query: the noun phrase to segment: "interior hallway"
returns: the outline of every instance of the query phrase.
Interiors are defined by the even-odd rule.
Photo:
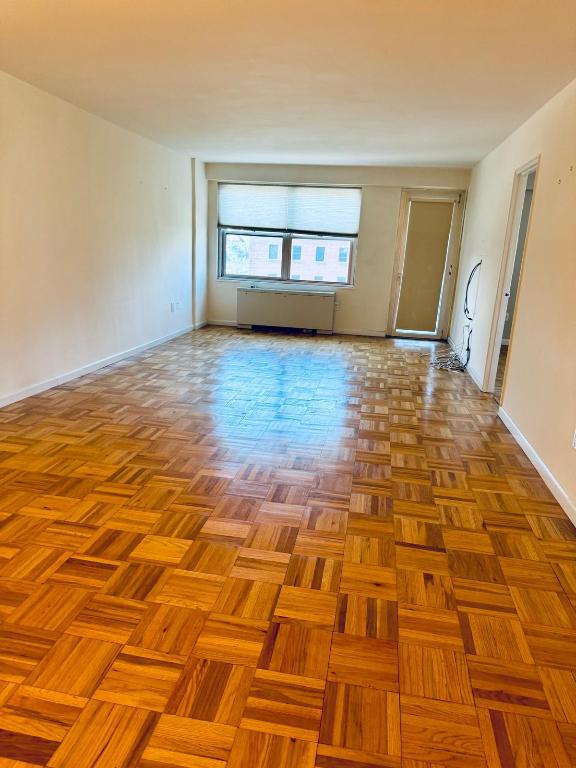
[[[203,766],[214,768],[350,768],[543,765],[565,768],[576,763],[576,532],[500,419],[493,396],[481,394],[467,375],[434,371],[428,366],[431,344],[347,337],[295,337],[212,328],[186,335],[147,353],[0,410],[0,700],[0,764],[83,768]]]

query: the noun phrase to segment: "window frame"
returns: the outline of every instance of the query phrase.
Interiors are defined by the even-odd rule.
[[[341,288],[354,286],[357,240],[359,236],[346,234],[311,232],[304,232],[229,226],[218,225],[218,280],[251,280],[287,283],[295,285],[328,285]],[[301,239],[325,241],[340,240],[344,243],[349,244],[350,252],[346,282],[331,281],[299,280],[290,279],[292,243],[294,239]],[[280,257],[281,273],[279,277],[274,277],[263,275],[249,275],[227,274],[226,269],[225,248],[227,235],[241,235],[282,238],[282,245]],[[297,264],[302,264],[302,260],[296,260]],[[278,263],[275,259],[271,263]]]

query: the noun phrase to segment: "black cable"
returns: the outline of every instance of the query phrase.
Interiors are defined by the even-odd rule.
[[[473,268],[469,276],[467,284],[465,293],[464,308],[464,313],[467,320],[473,320],[473,317],[470,313],[468,301],[468,297],[470,285],[473,277],[476,271],[478,270],[482,263],[480,260]]]
[[[465,346],[463,341],[458,350],[454,350],[447,355],[443,355],[432,361],[431,365],[440,370],[453,370],[461,372],[465,371],[468,365],[471,355],[471,347],[472,327],[468,325],[468,332]],[[483,261],[479,261],[472,269],[467,282],[464,301],[464,315],[467,320],[473,321],[473,316],[470,311],[468,300],[470,286],[475,273],[480,267]],[[461,355],[465,351],[466,356],[465,362],[462,360]],[[464,335],[465,327],[462,331]]]

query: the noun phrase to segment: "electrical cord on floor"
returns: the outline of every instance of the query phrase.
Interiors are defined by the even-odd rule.
[[[470,310],[469,299],[469,292],[471,283],[475,274],[483,262],[479,261],[473,268],[470,273],[466,286],[464,302],[464,313],[465,317],[469,322],[463,328],[463,332],[462,341],[459,347],[446,354],[436,356],[431,362],[431,366],[439,370],[446,370],[464,372],[468,365],[471,354],[471,342],[473,329],[471,323],[473,320],[473,316]]]

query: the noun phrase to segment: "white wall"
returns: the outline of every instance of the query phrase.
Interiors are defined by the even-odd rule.
[[[5,403],[75,370],[189,327],[192,321],[191,294],[191,183],[190,160],[94,116],[10,76],[0,73],[0,320],[0,401]],[[180,304],[172,313],[170,302]]]
[[[476,380],[487,387],[488,349],[511,202],[513,180],[516,170],[540,155],[510,348],[503,403],[504,416],[518,432],[539,467],[548,478],[564,506],[576,515],[576,452],[571,445],[576,421],[576,79],[542,108],[474,168],[469,193],[458,288],[451,335],[456,341],[461,335],[464,284],[472,264],[482,257],[483,262],[478,291],[477,312],[474,322],[471,368]]]
[[[433,168],[417,168],[226,164],[208,163],[206,167],[206,175],[209,181],[208,206],[209,271],[208,280],[208,320],[215,323],[236,323],[236,287],[249,283],[235,280],[218,279],[217,200],[217,181],[229,181],[353,185],[362,186],[362,207],[356,257],[355,286],[336,289],[337,299],[335,330],[341,333],[362,333],[385,336],[386,331],[401,193],[403,188],[436,188],[462,190],[468,186],[469,171],[465,169]]]

